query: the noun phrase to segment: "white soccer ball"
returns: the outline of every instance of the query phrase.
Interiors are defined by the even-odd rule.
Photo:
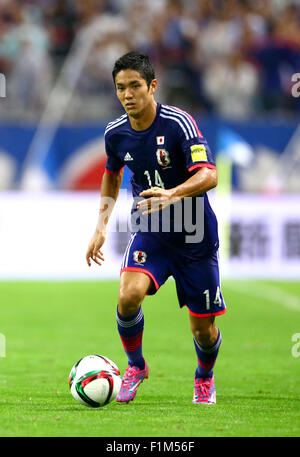
[[[75,400],[86,406],[95,407],[100,407],[106,405],[116,398],[121,386],[121,381],[120,372],[116,364],[105,356],[99,355],[88,355],[79,360],[71,369],[69,377],[69,384],[71,393]]]

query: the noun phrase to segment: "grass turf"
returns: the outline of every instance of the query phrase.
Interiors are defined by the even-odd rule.
[[[114,402],[103,408],[88,408],[77,403],[69,393],[68,376],[72,365],[84,355],[95,353],[106,355],[117,363],[122,373],[126,367],[126,360],[116,327],[115,316],[118,282],[0,282],[1,309],[0,332],[6,337],[6,358],[0,358],[0,437],[88,437],[92,436],[117,437],[213,437],[278,437],[299,436],[300,428],[300,358],[292,357],[292,335],[300,332],[300,284],[284,282],[268,282],[226,281],[222,287],[228,310],[226,314],[216,319],[222,332],[223,341],[215,368],[217,404],[212,406],[192,406],[193,382],[196,359],[189,323],[187,310],[178,308],[174,282],[169,280],[154,297],[146,297],[143,307],[145,316],[145,327],[143,344],[144,354],[150,367],[150,377],[141,386],[134,402],[125,405]]]

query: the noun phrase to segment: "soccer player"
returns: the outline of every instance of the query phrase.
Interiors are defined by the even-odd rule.
[[[194,383],[193,404],[212,404],[216,402],[215,386],[213,371],[222,339],[220,331],[215,324],[215,316],[225,313],[226,307],[221,293],[217,253],[219,245],[216,217],[209,203],[206,192],[218,185],[216,167],[209,147],[192,116],[180,109],[155,102],[154,96],[157,86],[154,70],[148,56],[135,52],[130,52],[119,58],[115,63],[112,74],[117,96],[125,111],[124,115],[107,124],[105,135],[107,163],[101,186],[100,212],[97,227],[88,247],[86,258],[89,267],[92,260],[100,265],[104,260],[102,249],[106,235],[106,226],[113,207],[107,204],[108,199],[116,201],[123,177],[123,168],[126,164],[133,173],[131,181],[134,200],[132,215],[137,220],[143,221],[131,235],[122,263],[117,311],[117,325],[121,340],[128,359],[128,367],[123,375],[121,388],[116,400],[127,403],[134,399],[141,382],[148,377],[149,369],[142,352],[142,342],[144,323],[142,304],[144,297],[155,293],[171,275],[175,278],[179,307],[187,306],[197,361]],[[170,231],[163,230],[163,214],[169,215]],[[159,216],[159,229],[151,230],[153,215]],[[197,226],[203,220],[202,236],[197,235]],[[185,202],[191,203],[189,212],[185,210]],[[185,227],[193,222],[195,231]],[[177,221],[178,217],[183,215],[181,226]]]

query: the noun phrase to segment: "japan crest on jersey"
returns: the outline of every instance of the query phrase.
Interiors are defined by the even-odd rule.
[[[145,252],[141,251],[134,251],[133,256],[134,261],[140,264],[141,264],[145,263],[147,256],[147,254]]]
[[[165,167],[169,165],[170,164],[170,160],[169,153],[167,150],[163,149],[157,149],[156,154],[158,162],[161,166]]]

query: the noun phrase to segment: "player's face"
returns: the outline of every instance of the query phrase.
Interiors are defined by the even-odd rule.
[[[128,115],[134,118],[140,117],[154,101],[153,97],[157,84],[157,80],[155,79],[151,82],[148,88],[146,81],[137,71],[128,69],[120,71],[115,77],[115,81],[117,96]]]

